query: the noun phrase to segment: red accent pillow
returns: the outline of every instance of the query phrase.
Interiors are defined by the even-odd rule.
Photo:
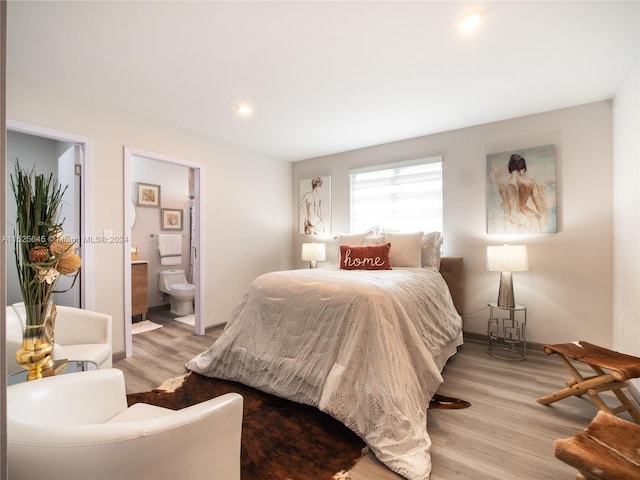
[[[340,245],[340,268],[348,270],[362,269],[363,270],[391,270],[390,254],[391,243],[387,243],[382,245],[360,246]]]

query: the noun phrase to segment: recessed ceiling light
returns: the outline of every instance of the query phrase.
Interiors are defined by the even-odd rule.
[[[239,115],[246,116],[251,115],[252,111],[252,109],[250,105],[246,104],[240,104],[236,106],[236,110]]]
[[[476,29],[480,24],[482,20],[483,16],[483,11],[475,11],[466,14],[461,17],[459,24],[460,28],[464,31],[471,31]]]

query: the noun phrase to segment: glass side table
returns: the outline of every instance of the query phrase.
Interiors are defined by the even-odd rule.
[[[60,359],[54,361],[54,369],[47,372],[43,372],[43,378],[50,376],[74,373],[89,370],[93,370],[97,369],[97,364],[90,360],[76,360]],[[25,369],[10,375],[8,374],[7,385],[13,385],[18,383],[27,382],[28,373]]]
[[[489,341],[488,353],[497,358],[514,361],[521,361],[526,359],[526,329],[527,317],[526,306],[517,303],[514,307],[499,307],[495,301],[487,303],[490,309],[490,313],[487,332]]]

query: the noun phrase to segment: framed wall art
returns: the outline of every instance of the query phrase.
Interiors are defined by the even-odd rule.
[[[329,234],[331,230],[331,198],[330,194],[331,186],[331,176],[326,176],[300,180],[299,185],[299,233],[306,235]]]
[[[160,185],[149,184],[143,183],[137,183],[137,193],[136,197],[138,206],[151,207],[158,207],[160,204]]]
[[[179,209],[174,209],[163,208],[161,211],[161,230],[177,230],[181,231],[183,228],[183,211]]]
[[[557,212],[555,162],[555,145],[546,145],[487,155],[487,196],[486,200],[487,234],[540,234],[557,233]]]

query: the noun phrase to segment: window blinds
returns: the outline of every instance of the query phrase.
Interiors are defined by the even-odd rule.
[[[351,194],[351,232],[361,232],[375,226],[401,231],[442,231],[443,216],[442,159],[438,157],[409,163],[384,166],[377,170],[356,170],[350,172]]]

